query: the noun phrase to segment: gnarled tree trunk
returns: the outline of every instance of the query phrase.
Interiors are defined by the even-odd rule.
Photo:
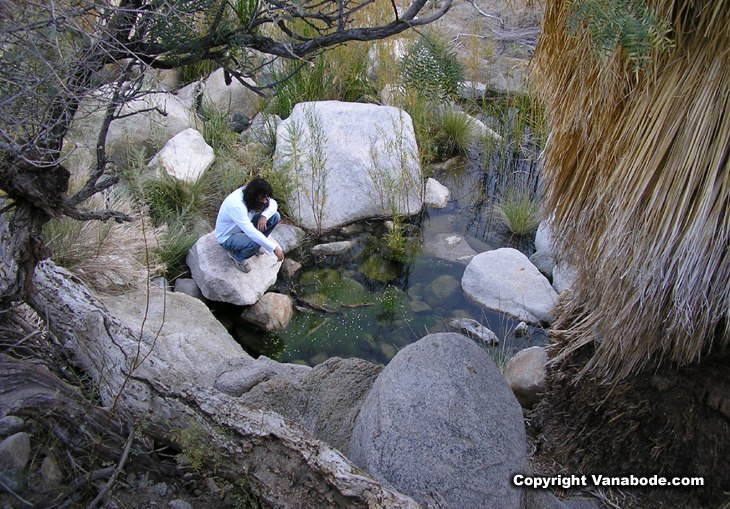
[[[418,504],[408,497],[383,487],[351,464],[340,452],[313,438],[300,427],[276,414],[247,407],[232,397],[209,387],[200,387],[186,381],[186,375],[155,355],[154,340],[138,339],[143,334],[129,329],[111,315],[93,295],[67,272],[46,261],[38,265],[35,280],[37,291],[33,304],[37,311],[47,318],[49,328],[72,354],[78,364],[96,382],[103,404],[122,420],[138,423],[146,434],[162,442],[173,443],[183,430],[189,435],[194,434],[204,460],[232,482],[247,477],[252,490],[271,507],[283,508],[418,508]],[[180,383],[168,383],[175,378]]]

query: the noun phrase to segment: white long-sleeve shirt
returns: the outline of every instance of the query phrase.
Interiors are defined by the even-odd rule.
[[[275,243],[264,235],[252,222],[252,219],[256,213],[249,211],[243,199],[243,193],[245,186],[236,190],[224,199],[219,210],[216,222],[215,231],[215,236],[218,243],[223,243],[231,237],[234,233],[242,232],[269,252],[273,252],[276,247]],[[278,211],[278,205],[274,199],[270,197],[268,207],[261,213],[268,220]]]

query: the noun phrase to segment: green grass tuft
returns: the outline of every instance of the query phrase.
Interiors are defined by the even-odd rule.
[[[507,228],[515,235],[524,236],[534,233],[538,227],[540,222],[540,206],[539,202],[533,194],[526,190],[513,187],[508,187],[503,193],[495,206],[495,210]]]

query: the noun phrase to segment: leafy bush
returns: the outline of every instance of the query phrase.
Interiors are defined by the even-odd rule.
[[[449,46],[448,42],[432,34],[417,39],[403,58],[401,76],[403,84],[406,88],[416,90],[420,97],[438,101],[454,100],[458,98],[458,91],[463,78],[463,69],[455,53]]]
[[[620,48],[633,67],[633,72],[646,69],[651,62],[652,54],[656,47],[661,52],[672,45],[668,36],[670,24],[658,17],[655,10],[642,0],[577,0],[569,4],[571,11],[568,20],[567,30],[571,35],[582,38],[587,34],[594,56],[601,61]]]
[[[291,78],[275,86],[276,97],[269,112],[278,114],[282,118],[288,118],[295,104],[302,102],[329,100],[337,100],[354,102],[374,93],[367,83],[367,65],[368,61],[366,45],[344,45],[318,56],[313,62],[305,63],[297,60],[289,61],[271,73],[274,82],[281,81],[295,73]]]

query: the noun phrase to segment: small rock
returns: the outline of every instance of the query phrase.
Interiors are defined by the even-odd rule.
[[[16,416],[7,416],[0,419],[0,437],[6,437],[13,434],[20,432],[25,426],[24,420]]]
[[[499,344],[499,338],[495,333],[475,320],[463,318],[461,319],[454,319],[450,320],[449,325],[469,337],[488,346],[494,346]]]
[[[183,293],[190,296],[198,299],[202,301],[204,298],[202,293],[196,282],[191,278],[180,278],[175,280],[174,291],[178,293]]]
[[[513,334],[515,338],[519,338],[523,337],[527,334],[528,330],[528,326],[525,321],[521,321],[515,328],[513,332]]]
[[[577,275],[577,271],[573,268],[564,263],[560,263],[555,266],[553,272],[553,281],[552,283],[554,288],[557,293],[561,293],[567,290],[572,286]]]
[[[26,467],[30,459],[30,435],[24,432],[20,432],[10,436],[0,443],[0,470],[16,469],[21,470]]]
[[[363,232],[363,227],[361,223],[356,223],[344,227],[340,230],[343,235],[350,236],[354,236],[359,234]]]
[[[193,509],[193,506],[188,502],[181,499],[175,499],[177,500],[173,500],[168,503],[168,507],[172,509]]]
[[[48,482],[53,483],[60,483],[63,479],[63,475],[58,463],[55,458],[52,454],[48,454],[44,459],[41,465],[40,471],[42,475]]]
[[[280,269],[284,276],[290,279],[302,268],[302,264],[296,261],[289,258],[285,258]]]
[[[439,209],[446,207],[450,196],[450,192],[448,188],[432,178],[428,178],[426,182],[424,204],[426,206]]]
[[[278,242],[283,252],[286,253],[299,248],[302,244],[306,236],[305,232],[301,229],[295,226],[289,224],[279,223],[271,234],[271,237]]]
[[[256,325],[267,331],[277,330],[286,328],[290,321],[293,315],[293,311],[292,300],[289,296],[277,293],[269,292],[262,296],[260,300],[252,306],[243,311],[239,318],[245,321]]]
[[[171,292],[173,291],[173,287],[167,279],[163,277],[155,277],[157,278],[153,278],[151,282],[158,287]]]
[[[504,376],[520,404],[523,408],[530,409],[538,402],[545,389],[545,382],[546,366],[548,359],[547,354],[544,348],[535,346],[521,351],[509,360],[504,371]]]
[[[167,484],[163,483],[160,483],[153,485],[150,489],[151,492],[156,495],[160,497],[164,497],[167,493],[168,492],[168,488]]]
[[[311,251],[313,255],[338,255],[343,254],[347,252],[351,249],[352,245],[352,241],[339,241],[341,242],[336,242],[324,244],[320,244],[312,248]]]
[[[176,178],[193,184],[213,163],[215,159],[213,148],[208,145],[200,132],[192,128],[188,128],[175,135],[165,145],[152,159],[147,166],[151,168],[157,168]]]
[[[543,251],[537,251],[529,257],[530,262],[550,281],[553,279],[553,271],[555,267],[555,261],[553,257],[549,252]]]
[[[239,134],[246,130],[250,125],[250,119],[242,113],[236,112],[229,117],[228,123],[230,128],[235,132]]]
[[[555,254],[553,248],[551,222],[549,221],[542,221],[540,224],[536,232],[535,243],[535,247],[536,251],[541,251],[553,255]]]

